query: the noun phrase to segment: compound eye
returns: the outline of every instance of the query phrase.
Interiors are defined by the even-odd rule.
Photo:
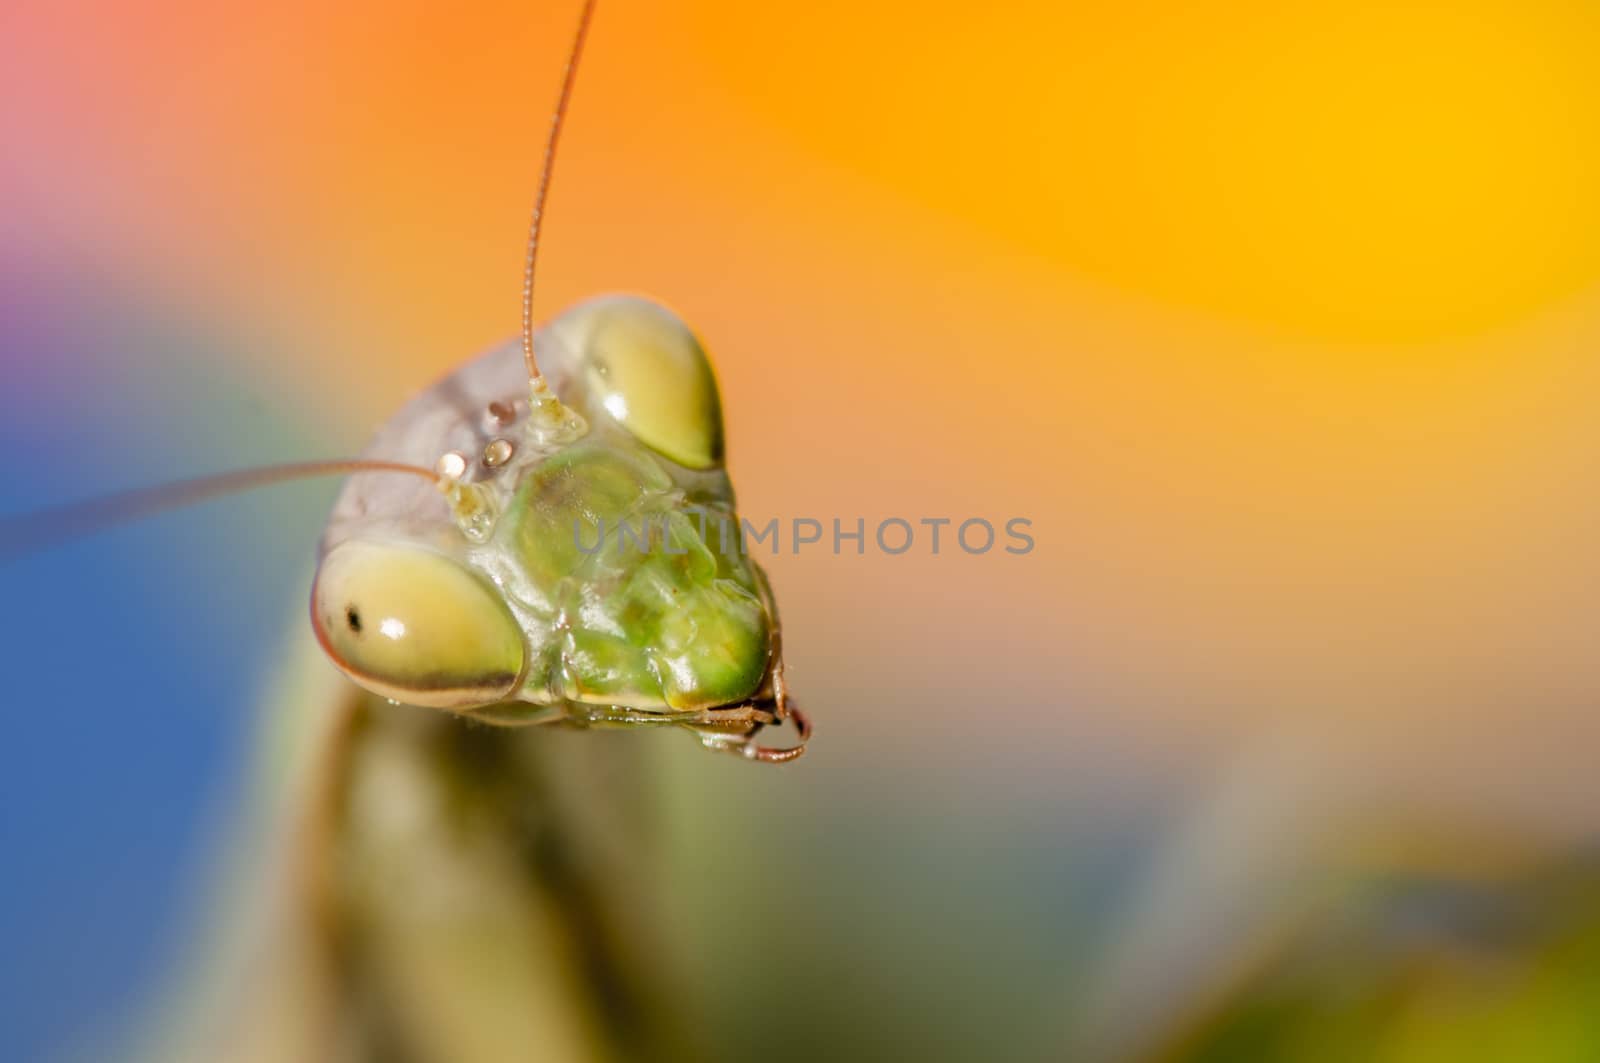
[[[448,557],[423,548],[352,540],[333,548],[320,563],[312,599],[313,622],[319,641],[337,666],[363,687],[396,701],[436,708],[461,710],[493,704],[511,695],[521,676],[524,659],[523,635],[505,602],[490,584]]]
[[[642,443],[679,464],[695,469],[708,469],[723,460],[723,428],[719,394],[710,361],[695,335],[670,311],[644,299],[621,297],[590,304],[578,311],[588,317],[586,341],[581,345],[587,388],[600,406]]]

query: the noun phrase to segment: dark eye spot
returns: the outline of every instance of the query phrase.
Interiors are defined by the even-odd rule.
[[[359,635],[362,630],[362,623],[360,615],[357,609],[352,605],[346,607],[345,616],[348,628],[353,633]]]

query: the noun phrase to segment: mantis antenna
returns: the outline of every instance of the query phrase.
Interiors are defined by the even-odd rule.
[[[395,462],[341,459],[268,466],[208,476],[114,494],[0,520],[0,562],[70,539],[83,536],[117,524],[217,497],[293,480],[365,472],[384,472],[419,476],[443,488],[449,483],[433,470]],[[531,219],[524,268],[522,315],[522,349],[530,383],[537,393],[543,385],[534,350],[533,303],[535,268],[543,217],[564,118],[568,110],[583,47],[597,0],[585,0],[569,54],[543,157]]]
[[[523,277],[522,312],[522,350],[530,383],[537,392],[542,379],[535,356],[533,306],[535,268],[543,218],[559,140],[575,82],[579,61],[597,0],[585,0],[568,57],[556,106],[551,122],[530,222]]]
[[[283,464],[233,471],[102,496],[0,520],[0,563],[68,540],[81,537],[121,523],[214,498],[294,480],[368,472],[415,475],[442,487],[447,483],[438,473],[420,466],[377,460],[336,459]]]

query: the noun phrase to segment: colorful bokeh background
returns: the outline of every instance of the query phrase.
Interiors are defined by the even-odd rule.
[[[719,0],[606,0],[599,10],[556,177],[538,295],[540,317],[601,290],[645,291],[680,309],[716,354],[742,508],[755,518],[1028,517],[1038,545],[1028,556],[811,551],[772,558],[793,679],[819,722],[813,756],[775,777],[671,741],[684,866],[718,884],[682,916],[711,981],[750,989],[718,1034],[729,1058],[1058,1058],[1075,1038],[1108,1050],[1191,1005],[1232,955],[1267,933],[1277,902],[1356,850],[1469,869],[1582,848],[1596,837],[1600,587],[1600,8],[1579,0],[1296,3],[736,4]],[[516,327],[525,216],[574,4],[67,2],[0,9],[0,506],[6,512],[209,470],[352,452],[402,399]],[[13,1059],[81,1051],[134,1013],[169,964],[238,790],[264,685],[309,640],[301,620],[314,541],[334,485],[306,483],[157,518],[1,567],[4,741],[0,743],[0,1024]],[[810,997],[809,1022],[777,1017],[769,988],[779,980]]]

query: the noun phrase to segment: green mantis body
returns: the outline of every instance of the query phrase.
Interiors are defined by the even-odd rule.
[[[346,683],[308,653],[292,664],[270,698],[261,778],[242,829],[231,887],[193,971],[166,1005],[156,1041],[144,1058],[167,1060],[564,1060],[673,1059],[690,1055],[678,1015],[676,964],[660,940],[658,876],[649,838],[648,780],[637,743],[545,729],[513,731],[471,726],[435,713],[401,710]]]
[[[777,609],[765,576],[742,552],[714,371],[698,337],[668,309],[634,296],[600,297],[566,311],[535,337],[532,320],[533,265],[552,159],[594,1],[585,2],[551,132],[526,256],[522,338],[465,364],[402,408],[358,459],[251,470],[93,501],[0,528],[0,555],[199,498],[309,475],[349,474],[320,542],[309,620],[327,661],[296,663],[270,704],[267,768],[249,828],[240,831],[236,900],[211,939],[200,976],[185,987],[156,1058],[296,1060],[644,1060],[684,1055],[679,984],[669,958],[652,943],[657,892],[639,836],[650,807],[637,748],[570,732],[593,728],[687,728],[707,747],[770,763],[798,758],[811,730],[787,697]],[[800,743],[780,749],[756,743],[759,731],[792,719]]]
[[[421,478],[357,473],[342,492],[324,538],[312,619],[321,642],[381,691],[362,691],[315,660],[297,663],[269,703],[274,756],[242,857],[242,902],[231,905],[217,952],[180,1004],[194,1016],[159,1054],[205,1058],[556,1060],[676,1058],[687,1051],[673,1004],[672,962],[652,934],[658,911],[649,846],[638,842],[649,805],[637,743],[520,723],[687,726],[711,745],[752,752],[748,736],[775,716],[783,686],[770,594],[754,566],[735,553],[577,550],[571,519],[651,509],[677,536],[700,535],[687,507],[731,513],[732,493],[721,467],[693,471],[634,446],[601,404],[627,339],[693,337],[663,309],[639,299],[613,297],[575,307],[540,337],[553,390],[562,395],[563,436],[543,449],[526,422],[538,415],[515,346],[499,347],[417,397],[379,433],[366,458],[415,464],[474,454],[479,467],[445,480],[443,491]],[[441,593],[447,607],[532,619],[519,664],[489,685],[474,668],[481,645],[423,639],[436,664],[406,672],[413,658],[364,654],[363,634],[383,639],[387,619],[424,629]],[[660,630],[674,619],[637,601],[642,586],[671,602],[707,595],[712,620],[672,647],[710,662],[678,661],[679,674],[726,684],[707,695],[663,675]],[[602,674],[582,652],[583,637],[605,623],[625,632],[632,619],[650,636],[611,655],[615,669]],[[389,703],[415,675],[454,677],[419,689],[420,699],[450,711]],[[565,560],[519,553],[537,519]],[[432,596],[383,580],[420,564]],[[377,556],[373,572],[329,570],[351,553]],[[504,439],[523,456],[488,464]],[[627,607],[606,612],[603,593],[622,593]],[[721,692],[744,705],[706,705]],[[583,470],[601,472],[596,492]],[[729,617],[747,626],[728,636]],[[596,532],[579,527],[588,549]],[[348,631],[353,610],[363,632]]]

